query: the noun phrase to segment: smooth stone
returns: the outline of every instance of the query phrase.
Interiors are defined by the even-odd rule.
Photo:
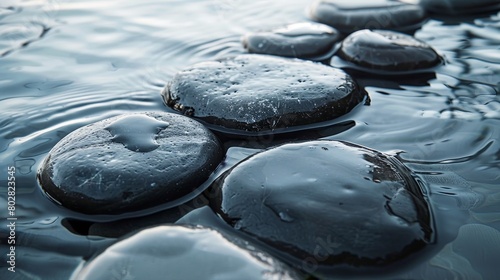
[[[179,204],[203,183],[220,163],[224,155],[220,143],[212,133],[201,124],[189,118],[176,114],[160,112],[148,112],[122,115],[91,124],[76,130],[60,140],[50,152],[43,163],[38,175],[42,189],[51,198],[66,208],[88,214],[117,214],[145,209],[161,204]]]
[[[210,207],[232,227],[270,246],[278,255],[290,260],[296,266],[321,278],[325,276],[386,273],[394,273],[406,266],[414,265],[423,255],[428,244],[433,243],[434,233],[430,209],[420,186],[407,168],[396,158],[371,149],[347,142],[320,140],[307,142],[282,145],[254,155],[241,162],[220,176],[206,192],[210,193]]]
[[[365,69],[400,72],[424,69],[435,66],[441,62],[441,59],[434,49],[427,44],[411,36],[397,32],[381,30],[360,30],[350,35],[343,41],[340,49],[337,54],[341,58]]]
[[[472,14],[490,12],[495,12],[500,10],[500,2],[497,0],[420,0],[419,4],[427,10],[433,13],[440,14],[451,15]]]
[[[268,31],[257,32],[246,34],[243,38],[243,45],[250,53],[265,54],[287,57],[291,57],[307,59],[319,58],[331,52],[336,42],[340,41],[340,36],[337,30],[327,25],[315,23],[303,22],[288,25],[284,27]]]
[[[228,279],[299,279],[298,275],[287,266],[266,253],[258,250],[247,242],[235,237],[224,235],[212,229],[202,227],[176,226],[160,226],[144,230],[109,247],[102,253],[88,262],[76,275],[73,279],[77,280],[92,279],[90,280],[127,279]]]
[[[342,32],[347,34],[364,29],[381,29],[401,31],[413,31],[417,29],[424,23],[427,18],[425,10],[418,5],[388,0],[365,0],[361,1],[343,0],[317,0],[310,6],[309,15],[313,20],[332,26]]]
[[[167,84],[162,93],[165,103],[173,109],[202,121],[215,129],[224,131],[228,129],[238,132],[273,132],[277,130],[332,120],[349,112],[365,98],[366,92],[358,87],[355,81],[342,70],[309,61],[254,54],[246,54],[222,60],[203,62],[192,66],[176,74],[172,81]]]

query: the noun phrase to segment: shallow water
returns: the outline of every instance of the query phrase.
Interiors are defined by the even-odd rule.
[[[115,240],[73,233],[62,225],[65,217],[88,218],[61,208],[42,195],[36,180],[36,171],[48,151],[64,136],[81,126],[123,113],[145,111],[168,111],[161,98],[160,91],[176,72],[195,63],[245,52],[240,42],[240,36],[249,31],[274,28],[306,19],[305,10],[310,1],[176,0],[165,1],[153,0],[137,2],[110,1],[4,0],[0,5],[0,141],[1,223],[7,225],[7,167],[16,166],[16,258],[16,279],[67,279],[81,262]],[[349,141],[400,156],[427,185],[429,200],[433,208],[438,235],[435,255],[393,279],[493,279],[499,268],[492,261],[500,258],[500,24],[500,14],[464,18],[433,18],[414,35],[433,47],[444,57],[445,63],[430,72],[390,78],[381,76],[353,74],[370,94],[370,106],[359,106],[327,127],[283,136],[263,136],[250,139],[227,140],[224,145],[259,149],[296,139],[315,139],[322,138]],[[6,257],[8,232],[3,225],[0,231],[2,254],[0,273],[2,279],[11,279],[12,275],[7,269]],[[219,173],[255,150],[230,148],[226,164],[220,167]],[[94,220],[110,220],[110,217],[93,217]]]

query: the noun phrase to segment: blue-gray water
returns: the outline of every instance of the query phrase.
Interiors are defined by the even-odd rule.
[[[265,29],[305,20],[305,10],[311,1],[178,0],[116,1],[3,0],[0,4],[0,192],[1,254],[0,273],[2,279],[67,279],[82,260],[114,240],[73,234],[60,224],[63,219],[74,214],[60,208],[42,195],[36,180],[37,168],[50,149],[66,134],[84,125],[127,112],[166,110],[159,92],[176,72],[194,63],[245,52],[240,43],[240,36],[249,31]],[[500,255],[500,13],[475,18],[431,19],[414,35],[435,48],[445,58],[445,64],[435,69],[435,75],[417,75],[389,80],[369,75],[360,79],[371,97],[371,106],[361,106],[340,120],[352,124],[341,133],[329,135],[328,130],[320,132],[318,137],[353,142],[386,152],[399,153],[406,162],[428,185],[430,199],[434,212],[440,250],[435,256],[393,279],[494,279],[500,270],[497,263]],[[7,172],[8,166],[16,166],[16,209],[17,220],[16,274],[9,273],[6,262]],[[273,140],[270,136],[255,140],[236,141],[226,144],[260,148]],[[228,159],[242,159],[249,151],[231,148]]]

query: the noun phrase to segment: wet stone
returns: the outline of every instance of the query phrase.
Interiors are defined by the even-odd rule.
[[[361,30],[352,34],[345,38],[340,49],[337,54],[342,59],[361,67],[362,69],[400,72],[425,69],[438,65],[441,61],[440,56],[436,53],[434,49],[427,44],[411,36],[397,32],[381,30]]]
[[[474,14],[478,13],[493,12],[498,12],[500,9],[500,2],[497,0],[473,0],[475,1],[467,0],[420,0],[419,4],[427,10],[433,13],[439,14],[452,15]]]
[[[43,190],[47,195],[63,206],[76,211],[89,214],[116,214],[144,209],[161,204],[180,203],[205,181],[223,158],[223,152],[219,142],[211,132],[198,122],[180,115],[160,112],[147,112],[122,115],[91,124],[76,130],[65,137],[50,151],[39,171],[39,180]]]
[[[202,227],[184,226],[161,226],[144,230],[109,247],[101,254],[90,261],[80,270],[75,278],[79,280],[92,279],[208,279],[299,279],[298,275],[287,266],[264,252],[258,250],[247,242],[235,237],[224,235],[212,229]]]
[[[346,34],[365,29],[381,29],[401,31],[413,31],[419,28],[425,21],[427,17],[424,9],[418,5],[411,4],[388,0],[364,0],[360,1],[344,0],[317,0],[311,6],[309,12],[309,16],[314,20],[331,26]]]
[[[304,22],[302,23],[297,23],[273,30],[269,31],[264,31],[246,34],[243,38],[243,46],[251,53],[264,54],[318,60],[322,60],[327,54],[331,53],[336,42],[340,40],[339,32],[333,28],[323,24]]]
[[[175,110],[204,122],[217,130],[231,130],[244,133],[267,132],[271,133],[285,128],[298,130],[297,126],[308,125],[331,120],[348,113],[365,98],[366,94],[349,75],[339,69],[308,61],[253,54],[246,54],[226,59],[199,63],[176,74],[172,81],[168,83],[162,93],[166,104]]]
[[[422,257],[434,235],[431,223],[431,213],[421,189],[408,169],[396,158],[371,149],[346,142],[321,140],[279,146],[254,155],[241,162],[220,176],[207,191],[211,196],[210,207],[235,229],[251,236],[271,247],[282,257],[288,259],[297,266],[320,277],[345,274],[376,273],[391,273],[413,263]]]

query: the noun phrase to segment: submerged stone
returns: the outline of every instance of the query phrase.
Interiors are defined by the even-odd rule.
[[[216,61],[203,62],[190,67],[176,74],[172,81],[168,83],[162,93],[166,104],[174,109],[204,122],[219,130],[229,129],[244,132],[253,132],[272,131],[331,120],[349,112],[365,98],[366,94],[347,73],[341,70],[318,63],[295,59],[290,59],[263,55],[247,54]]]
[[[258,250],[247,242],[235,237],[224,235],[212,229],[202,227],[182,226],[161,226],[144,230],[111,246],[98,256],[90,261],[79,271],[74,279],[82,280],[109,279],[256,279],[299,279],[298,275],[288,267],[268,254]]]
[[[39,172],[39,181],[45,193],[63,206],[76,211],[91,214],[116,214],[143,209],[165,203],[172,203],[188,195],[202,184],[223,159],[223,151],[218,141],[212,133],[198,122],[180,115],[158,112],[148,112],[123,115],[104,120],[78,129],[65,137],[50,151]]]
[[[497,0],[420,0],[419,4],[427,10],[433,13],[451,15],[470,14],[490,12],[495,12],[500,10],[500,2]]]
[[[324,140],[282,145],[254,155],[241,162],[218,178],[208,190],[211,197],[210,207],[235,229],[251,236],[273,248],[279,255],[305,270],[321,277],[331,275],[366,273],[390,273],[413,261],[433,239],[432,217],[422,191],[409,170],[395,158],[377,151],[350,143]]]
[[[362,1],[344,0],[316,0],[310,8],[309,15],[314,20],[331,26],[344,33],[350,33],[364,29],[382,29],[402,31],[413,31],[419,28],[423,24],[427,17],[424,9],[418,5],[411,4],[388,0],[366,0]]]
[[[305,22],[292,24],[285,27],[269,31],[265,31],[250,33],[243,37],[243,45],[250,53],[267,54],[287,57],[291,57],[309,59],[319,58],[331,52],[335,44],[340,38],[338,31],[333,28],[323,24]]]
[[[371,70],[398,71],[407,71],[418,70],[433,67],[440,63],[441,59],[434,49],[427,44],[411,36],[397,32],[381,30],[360,30],[350,35],[343,41],[340,49],[337,54],[341,58],[363,68]]]

